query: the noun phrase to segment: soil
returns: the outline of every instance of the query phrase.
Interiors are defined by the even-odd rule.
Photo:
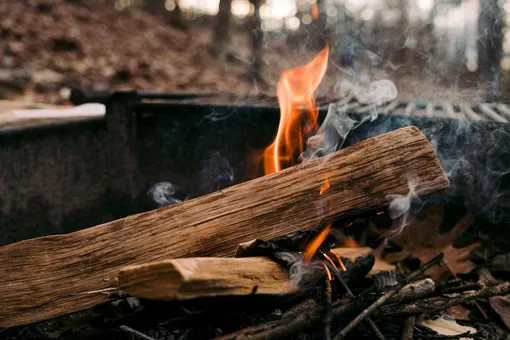
[[[307,36],[298,34],[286,40],[282,35],[266,35],[263,50],[263,62],[262,81],[256,82],[250,78],[251,68],[251,46],[246,28],[235,28],[232,39],[233,54],[226,58],[218,58],[211,52],[212,40],[211,19],[197,19],[184,30],[173,26],[139,9],[117,10],[111,0],[29,0],[25,1],[4,1],[0,3],[0,37],[3,43],[0,49],[0,98],[57,104],[68,103],[69,89],[75,87],[90,89],[132,89],[171,92],[203,93],[208,92],[236,93],[241,95],[264,94],[275,95],[275,87],[282,69],[303,64],[315,53],[305,47]],[[424,67],[415,61],[409,61],[407,65],[396,67],[387,59],[370,75],[375,78],[389,78],[395,82],[399,91],[399,99],[406,100],[415,99],[441,101],[449,100],[458,101],[483,100],[483,92],[478,83],[476,74],[467,74],[460,77],[441,76],[424,72]],[[319,95],[337,97],[338,82],[349,72],[332,59],[325,78],[319,90]],[[502,73],[503,101],[509,98],[510,81],[507,73]]]

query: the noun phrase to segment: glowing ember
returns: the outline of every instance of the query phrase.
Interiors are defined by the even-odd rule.
[[[325,240],[330,233],[331,231],[331,225],[329,225],[325,228],[324,228],[318,236],[308,244],[305,250],[305,254],[304,258],[305,260],[309,260],[313,257],[320,246]]]
[[[383,215],[384,213],[384,211],[380,211],[375,214],[377,215]]]
[[[341,240],[343,241],[339,242],[341,243],[341,247],[357,247],[358,245],[354,238],[351,237],[347,237]]]
[[[346,272],[347,270],[347,269],[344,264],[340,257],[335,253],[332,252],[330,253],[334,255],[337,260],[338,263],[342,269],[342,271]]]
[[[337,267],[333,261],[327,254],[323,253],[322,254],[326,259],[326,261],[327,259],[329,263],[330,262],[333,267],[337,272],[339,271]]]
[[[330,281],[332,280],[332,276],[326,264],[324,263],[322,263],[323,266],[325,270],[328,280]]]
[[[320,190],[320,195],[323,195],[331,186],[329,178],[329,175],[326,175],[324,183],[321,187]]]
[[[274,141],[264,152],[264,168],[265,174],[269,174],[279,171],[284,167],[292,165],[294,160],[302,153],[303,149],[304,140],[307,135],[314,134],[318,128],[317,120],[318,116],[318,110],[315,105],[314,94],[320,83],[326,71],[328,63],[329,47],[327,46],[310,61],[306,65],[283,71],[277,86],[277,94],[280,110],[280,121],[277,134]]]

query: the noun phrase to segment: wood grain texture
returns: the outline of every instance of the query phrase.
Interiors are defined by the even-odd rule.
[[[0,322],[0,327],[20,325],[42,320],[85,309],[106,301],[105,294],[96,291],[115,286],[115,277],[121,267],[171,258],[209,256],[231,256],[239,244],[256,238],[269,239],[302,229],[315,228],[325,221],[341,214],[387,205],[389,201],[388,194],[407,194],[408,180],[413,179],[418,182],[416,193],[425,194],[447,187],[449,183],[431,146],[424,135],[415,127],[406,127],[359,143],[339,151],[326,158],[319,159],[172,206],[135,215],[69,234],[42,237],[12,244],[0,248]],[[331,188],[320,197],[319,191],[327,174],[330,179]]]
[[[204,297],[225,296],[260,295],[284,295],[296,292],[296,287],[290,280],[287,270],[267,257],[226,258],[214,257],[197,257],[193,258],[170,259],[139,265],[134,265],[121,268],[117,278],[117,287],[132,296],[143,298],[159,300],[183,300]],[[354,260],[359,256],[365,256],[371,252],[371,248],[361,247],[353,248],[338,248],[331,250],[337,255]],[[377,259],[370,274],[385,270],[395,270],[395,267]]]

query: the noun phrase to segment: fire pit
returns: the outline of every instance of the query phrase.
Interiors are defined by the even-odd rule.
[[[298,334],[329,339],[377,337],[429,338],[440,321],[461,330],[454,335],[462,336],[504,333],[495,322],[484,326],[470,320],[464,327],[445,317],[439,321],[432,318],[436,314],[467,303],[487,318],[488,305],[506,321],[504,295],[510,293],[509,283],[493,277],[488,268],[506,267],[504,229],[509,216],[508,184],[510,108],[502,104],[463,104],[401,103],[393,101],[393,85],[384,81],[372,82],[365,89],[352,88],[350,94],[333,103],[315,104],[313,95],[327,67],[327,47],[306,65],[283,72],[277,98],[242,98],[225,95],[183,95],[119,92],[102,98],[108,105],[104,120],[53,125],[35,130],[5,130],[4,156],[13,158],[23,146],[30,162],[1,171],[8,183],[20,183],[3,188],[10,198],[20,194],[20,201],[3,208],[5,219],[41,227],[5,232],[0,255],[6,289],[0,296],[5,307],[0,314],[0,326],[11,327],[42,321],[26,330],[10,328],[12,336],[36,335],[40,332],[69,332],[70,318],[98,318],[82,325],[100,337],[125,334],[152,339],[153,333],[166,338],[165,325],[171,325],[178,334],[229,339],[294,337]],[[49,236],[12,243],[21,239],[74,230],[104,222],[96,227],[58,236]],[[202,299],[211,299],[225,319],[213,317],[214,312]],[[233,308],[234,301],[250,304],[246,309]],[[43,320],[61,317],[56,326]],[[204,329],[189,327],[189,323],[206,325]],[[477,300],[489,298],[483,307]],[[151,300],[166,300],[166,305]]]

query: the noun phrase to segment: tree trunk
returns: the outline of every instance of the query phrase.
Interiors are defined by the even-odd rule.
[[[221,57],[228,53],[231,45],[230,29],[231,13],[231,8],[232,0],[220,0],[218,13],[216,19],[216,24],[214,34],[213,51],[216,55]]]
[[[478,25],[478,62],[481,75],[487,84],[487,89],[486,100],[490,102],[498,100],[501,94],[500,83],[500,64],[502,56],[503,28],[503,23],[501,9],[497,0],[479,0],[480,7]]]
[[[260,8],[262,0],[250,0],[254,6],[254,14],[251,20],[250,34],[252,42],[252,77],[255,81],[259,81],[262,79],[261,75],[262,57],[263,33],[261,25]]]

